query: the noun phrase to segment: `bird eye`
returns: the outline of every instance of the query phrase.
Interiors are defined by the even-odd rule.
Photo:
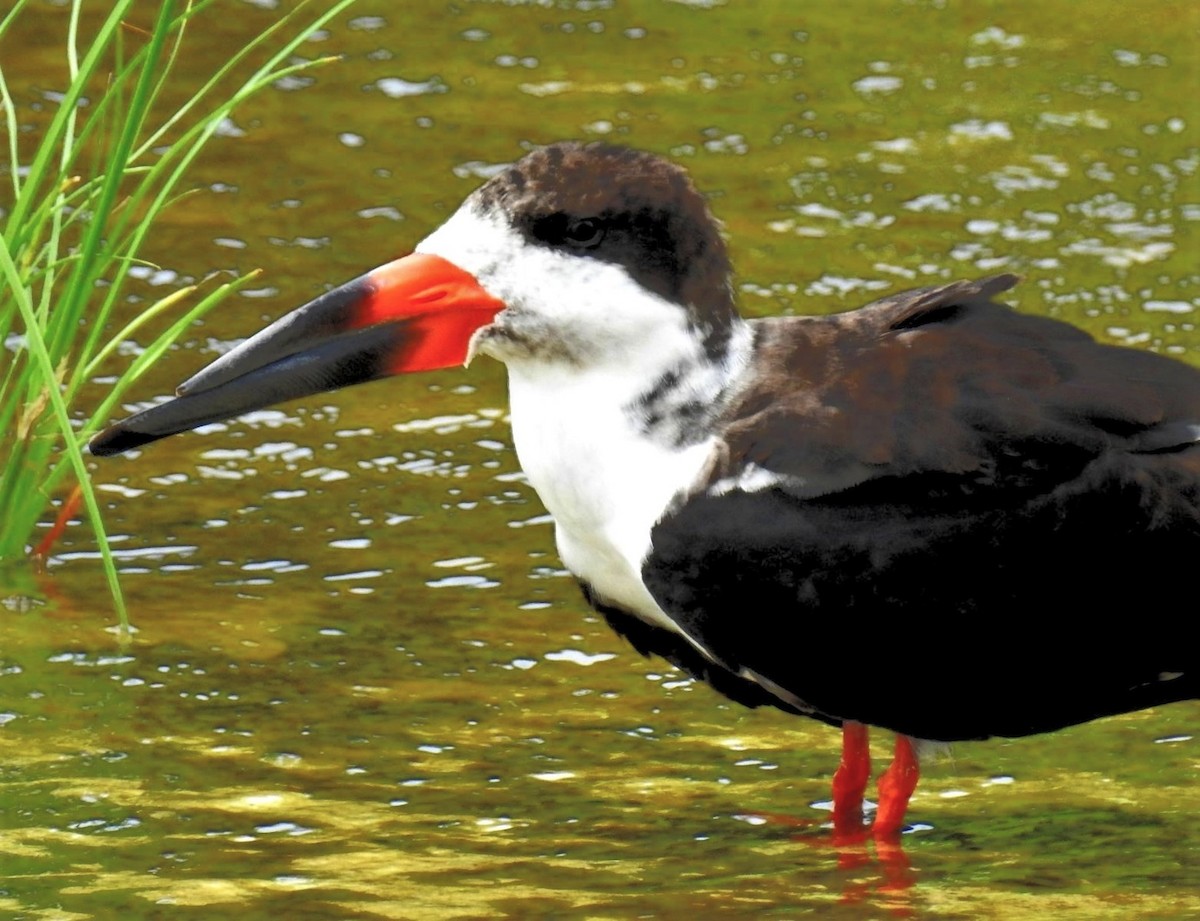
[[[593,248],[601,242],[605,234],[605,226],[600,219],[590,218],[569,220],[563,234],[564,243],[576,248]]]

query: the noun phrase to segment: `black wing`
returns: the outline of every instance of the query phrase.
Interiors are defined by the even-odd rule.
[[[1096,717],[1200,696],[1200,651],[1196,644],[1195,568],[1200,557],[1200,371],[1149,353],[1100,345],[1073,326],[1015,313],[988,300],[1016,280],[1002,278],[913,291],[838,317],[764,321],[759,331],[756,376],[726,416],[724,450],[709,479],[656,526],[642,576],[659,605],[731,675],[754,681],[791,708],[879,725],[919,737],[948,740],[1047,731]]]

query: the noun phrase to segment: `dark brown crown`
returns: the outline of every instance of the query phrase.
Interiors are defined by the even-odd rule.
[[[685,308],[710,353],[723,351],[735,314],[729,282],[730,264],[718,224],[684,169],[653,154],[601,143],[561,142],[534,150],[508,169],[492,178],[472,195],[475,203],[487,211],[500,212],[530,241],[619,265],[644,288]]]

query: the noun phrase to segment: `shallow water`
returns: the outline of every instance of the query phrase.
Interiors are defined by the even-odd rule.
[[[642,659],[587,611],[554,554],[551,526],[511,454],[502,369],[482,361],[467,372],[438,372],[325,396],[154,445],[135,458],[96,462],[138,632],[131,647],[117,644],[93,546],[82,527],[69,530],[47,574],[4,573],[0,642],[0,911],[14,918],[217,917],[268,918],[693,917],[1184,918],[1200,916],[1199,704],[1179,704],[1024,740],[961,744],[926,768],[901,855],[824,847],[820,828],[839,737],[820,724],[731,706],[657,661]],[[1016,270],[1018,307],[1071,319],[1102,339],[1170,352],[1200,364],[1195,32],[1200,16],[1190,5],[1067,4],[669,3],[388,3],[364,0],[309,50],[346,57],[243,108],[195,172],[200,189],[157,232],[143,298],[215,271],[265,269],[261,284],[213,316],[139,388],[146,401],[166,392],[228,344],[324,288],[406,251],[490,171],[533,142],[596,136],[666,152],[690,167],[728,229],[747,313],[829,312],[929,280]],[[20,116],[34,131],[61,79],[57,55],[64,12],[48,4],[2,44]],[[278,13],[260,4],[227,3],[231,12],[194,31],[180,80],[195,79]],[[967,648],[1005,625],[989,623],[952,639]],[[870,670],[882,654],[866,640],[858,667]]]

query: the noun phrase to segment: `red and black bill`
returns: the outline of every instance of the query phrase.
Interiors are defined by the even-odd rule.
[[[118,454],[174,434],[293,399],[399,374],[461,365],[466,359],[471,335],[494,318],[505,305],[482,288],[473,276],[446,260],[433,255],[414,254],[386,264],[324,294],[278,320],[215,361],[178,387],[174,399],[136,414],[97,433],[88,445],[96,457]]]

